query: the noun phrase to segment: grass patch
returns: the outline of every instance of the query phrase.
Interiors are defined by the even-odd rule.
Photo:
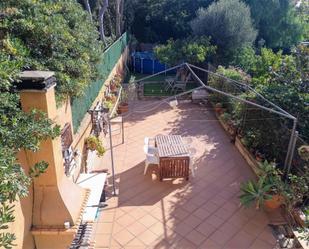
[[[170,91],[165,91],[164,89],[166,85],[164,84],[166,83],[149,83],[144,85],[144,96],[171,96],[175,94]],[[186,91],[198,87],[198,84],[196,83],[188,83],[186,87]]]
[[[172,94],[171,90],[167,91],[164,90],[165,86],[165,81],[166,77],[172,77],[176,75],[174,74],[167,75],[161,74],[152,77],[148,79],[146,79],[144,86],[144,96],[171,96],[175,94],[174,91]],[[130,82],[137,81],[149,75],[145,74],[135,73],[130,72],[125,81],[126,82]],[[186,89],[186,91],[197,87],[200,85],[197,83],[188,83]]]

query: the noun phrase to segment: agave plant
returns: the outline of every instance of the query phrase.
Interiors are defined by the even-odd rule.
[[[282,199],[282,197],[285,193],[286,187],[285,183],[281,180],[281,172],[277,169],[273,163],[269,163],[266,161],[262,162],[264,163],[260,163],[260,169],[259,178],[257,182],[252,180],[247,181],[247,182],[242,184],[241,189],[242,194],[240,196],[240,202],[245,206],[249,206],[255,204],[256,209],[259,209],[264,206],[265,201],[270,200],[276,195],[281,196],[280,199]]]
[[[265,200],[269,200],[273,197],[271,193],[273,188],[273,184],[267,183],[267,181],[265,177],[261,177],[257,182],[253,181],[249,181],[243,184],[242,183],[241,189],[242,193],[240,196],[240,202],[246,207],[248,207],[255,203],[255,209],[260,209],[264,204]]]

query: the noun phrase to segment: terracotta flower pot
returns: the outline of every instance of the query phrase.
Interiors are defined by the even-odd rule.
[[[112,84],[110,86],[110,91],[112,92],[116,92],[117,90],[117,89],[116,85]]]
[[[264,201],[264,207],[268,210],[274,210],[278,208],[282,205],[284,200],[283,196],[276,194],[277,195],[273,195],[271,199],[267,200]]]
[[[118,109],[118,113],[121,113],[119,114],[123,113],[128,112],[128,103],[121,103],[120,105],[119,103]]]

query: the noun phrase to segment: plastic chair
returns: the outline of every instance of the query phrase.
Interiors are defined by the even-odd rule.
[[[159,159],[157,155],[156,155],[157,150],[154,148],[150,147],[146,145],[144,145],[144,152],[146,156],[145,163],[144,175],[146,175],[148,167],[150,164],[154,164],[158,165],[159,163]]]
[[[150,143],[154,144],[155,143],[155,139],[154,138],[146,137],[144,139],[144,143],[145,145],[149,145]]]
[[[192,143],[193,141],[194,140],[190,137],[183,137],[182,139],[183,143],[187,145]]]

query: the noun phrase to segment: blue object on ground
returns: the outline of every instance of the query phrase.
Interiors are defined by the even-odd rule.
[[[132,56],[132,65],[133,71],[137,73],[148,74],[152,74],[164,71],[164,70],[168,69],[168,66],[159,62],[155,57],[153,53],[154,52],[147,51],[143,52],[136,52],[132,53],[131,58]]]

